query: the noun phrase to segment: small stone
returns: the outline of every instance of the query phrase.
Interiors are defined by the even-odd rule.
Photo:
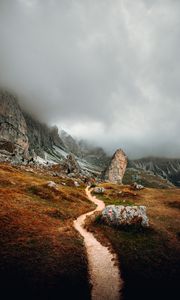
[[[55,182],[51,181],[50,180],[47,184],[48,187],[55,188],[57,187],[57,184]]]
[[[132,187],[136,190],[140,190],[144,189],[144,186],[140,184],[139,184],[136,182],[135,181],[132,185]]]
[[[93,189],[94,193],[101,194],[103,194],[105,192],[105,188],[103,187],[96,187]]]
[[[81,185],[76,181],[74,181],[74,183],[75,187],[79,187]]]

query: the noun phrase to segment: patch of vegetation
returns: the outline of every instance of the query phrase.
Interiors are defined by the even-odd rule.
[[[88,211],[93,210],[94,206],[86,198],[84,191],[70,186],[58,186],[57,190],[52,188],[47,187],[47,181],[54,181],[54,178],[50,176],[47,171],[46,176],[41,175],[42,170],[39,171],[35,170],[33,175],[17,167],[13,167],[7,164],[0,164],[0,178],[8,178],[7,182],[4,181],[0,189],[0,261],[1,293],[4,294],[6,299],[10,299],[14,298],[21,299],[58,299],[90,299],[90,288],[88,274],[86,252],[81,238],[73,227],[73,220],[82,214]],[[15,183],[10,186],[9,181]]]
[[[47,215],[53,218],[60,219],[61,220],[65,220],[69,218],[64,214],[59,211],[61,210],[55,209],[53,210],[47,211]]]
[[[172,207],[173,208],[180,209],[180,202],[178,201],[171,201],[173,202],[167,201],[169,202],[166,202],[168,206]]]
[[[123,300],[136,299],[176,299],[176,295],[179,290],[179,284],[180,272],[179,268],[180,258],[180,224],[178,207],[180,203],[180,189],[171,189],[167,190],[161,189],[146,189],[138,191],[136,196],[131,195],[128,199],[136,205],[145,205],[147,208],[147,213],[150,220],[150,227],[145,229],[144,228],[131,226],[111,227],[103,223],[100,214],[96,218],[87,224],[87,228],[94,233],[99,240],[106,245],[111,244],[118,256],[123,279],[125,283],[123,291]],[[99,197],[105,200],[106,205],[115,203],[113,195],[119,191],[128,190],[129,186],[111,185],[104,195]],[[107,184],[102,184],[105,188]],[[167,200],[171,197],[171,201]]]
[[[114,198],[110,198],[104,195],[98,195],[100,196],[95,195],[100,199],[103,200],[106,205],[117,205],[130,206],[134,205],[134,202],[132,200],[126,199],[119,199],[112,197]]]
[[[135,205],[136,200],[138,200],[140,193],[137,196],[137,193],[133,191],[128,187],[128,189],[126,186],[118,185],[108,183],[104,183],[100,185],[105,188],[105,192],[102,194],[97,194],[99,193],[92,192],[92,194],[96,196],[100,199],[103,200],[106,205],[117,205],[130,206]]]

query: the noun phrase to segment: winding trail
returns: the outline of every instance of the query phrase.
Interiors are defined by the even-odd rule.
[[[91,195],[89,188],[87,186],[86,190],[86,194],[89,200],[93,202],[97,205],[96,209],[88,213],[84,214],[77,218],[74,222],[74,226],[77,231],[83,236],[85,245],[87,252],[89,267],[89,272],[92,285],[92,300],[117,300],[121,299],[120,292],[122,288],[123,283],[120,275],[120,271],[115,261],[117,261],[116,255],[111,253],[108,248],[104,246],[99,242],[95,238],[92,233],[88,232],[84,227],[84,224],[86,217],[92,215],[96,211],[102,211],[105,207],[104,202]]]

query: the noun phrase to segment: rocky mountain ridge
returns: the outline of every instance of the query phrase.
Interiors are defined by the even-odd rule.
[[[21,159],[19,160],[30,159],[44,163],[49,162],[62,163],[62,165],[71,152],[77,161],[81,170],[83,170],[87,173],[91,173],[100,174],[107,164],[107,156],[103,149],[90,147],[84,140],[80,143],[63,130],[59,132],[57,127],[50,127],[40,122],[26,112],[21,109],[16,98],[5,90],[0,93],[0,151],[2,160],[9,156],[10,158],[15,157]],[[64,164],[68,165],[69,161]]]
[[[131,168],[135,170],[141,170],[147,173],[159,176],[162,178],[167,180],[177,186],[180,186],[180,159],[166,158],[151,157],[148,157],[144,158],[135,160],[131,160],[128,162],[128,166],[129,170]]]
[[[43,124],[21,109],[18,103],[17,98],[6,91],[0,91],[0,160],[6,160],[7,156],[11,160],[12,158],[25,159],[33,159],[41,163],[59,163],[68,166],[69,162],[68,157],[72,153],[80,168],[86,174],[92,174],[100,176],[102,172],[112,165],[114,175],[116,171],[117,161],[115,161],[115,165],[113,165],[113,157],[111,159],[102,148],[89,145],[85,140],[77,141],[71,136],[63,130],[59,132],[57,127],[50,127],[45,124]],[[140,184],[142,180],[140,177],[146,178],[145,183],[156,176],[156,181],[160,182],[160,186],[166,184],[170,186],[172,182],[175,186],[180,186],[180,159],[157,158],[153,157],[149,157],[135,160],[129,160],[125,176],[128,183],[139,180]],[[103,178],[107,181],[107,175]],[[121,177],[124,175],[124,170],[123,173]],[[109,174],[111,173],[109,168]],[[152,181],[150,185],[152,187]],[[162,184],[162,179],[164,180]]]

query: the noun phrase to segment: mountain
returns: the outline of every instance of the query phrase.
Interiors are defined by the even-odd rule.
[[[107,166],[111,158],[111,157],[107,155],[103,148],[99,147],[94,147],[90,145],[87,141],[83,140],[82,139],[79,143],[79,146],[81,150],[82,156],[82,158],[84,158],[91,164],[99,166],[103,171]]]
[[[57,127],[53,127],[51,128],[46,125],[41,123],[25,112],[23,112],[24,117],[27,125],[27,134],[29,142],[29,151],[32,156],[33,152],[37,155],[41,157],[44,157],[44,153],[46,152],[48,153],[52,153],[53,146],[58,146],[56,147],[64,148],[65,147],[62,140],[60,138],[58,134],[58,129]]]
[[[85,141],[78,142],[69,134],[62,130],[59,132],[57,126],[51,127],[42,123],[26,112],[22,110],[18,103],[17,98],[11,94],[5,91],[0,91],[0,153],[1,160],[10,159],[14,156],[15,161],[21,161],[25,159],[33,159],[36,161],[43,163],[50,162],[63,163],[71,152],[74,154],[74,159],[76,159],[82,171],[86,174],[91,174],[100,175],[106,164],[108,159],[108,157],[102,148],[92,147],[88,145]]]
[[[128,168],[132,168],[135,170],[142,170],[147,173],[159,176],[160,177],[171,182],[176,186],[180,186],[180,159],[162,158],[152,157],[149,157],[145,158],[134,160],[129,161],[128,166]]]
[[[63,142],[66,149],[76,155],[80,157],[82,156],[82,152],[80,147],[78,143],[73,137],[63,130],[61,130],[59,134],[61,139]]]
[[[79,166],[80,169],[84,174],[89,175],[101,176],[101,174],[109,166],[111,159],[102,148],[93,146],[84,140],[78,141],[66,132],[61,129],[59,133],[57,126],[50,127],[36,119],[27,112],[22,110],[18,103],[17,98],[13,95],[6,91],[0,91],[0,160],[14,160],[15,162],[30,159],[45,164],[48,162],[53,163],[59,163],[63,165],[69,165],[68,156],[72,153]],[[123,181],[125,183],[130,183],[134,181],[138,181],[145,184],[147,186],[158,186],[162,187],[173,184],[180,187],[180,159],[157,158],[153,157],[144,158],[135,160],[130,160]]]

